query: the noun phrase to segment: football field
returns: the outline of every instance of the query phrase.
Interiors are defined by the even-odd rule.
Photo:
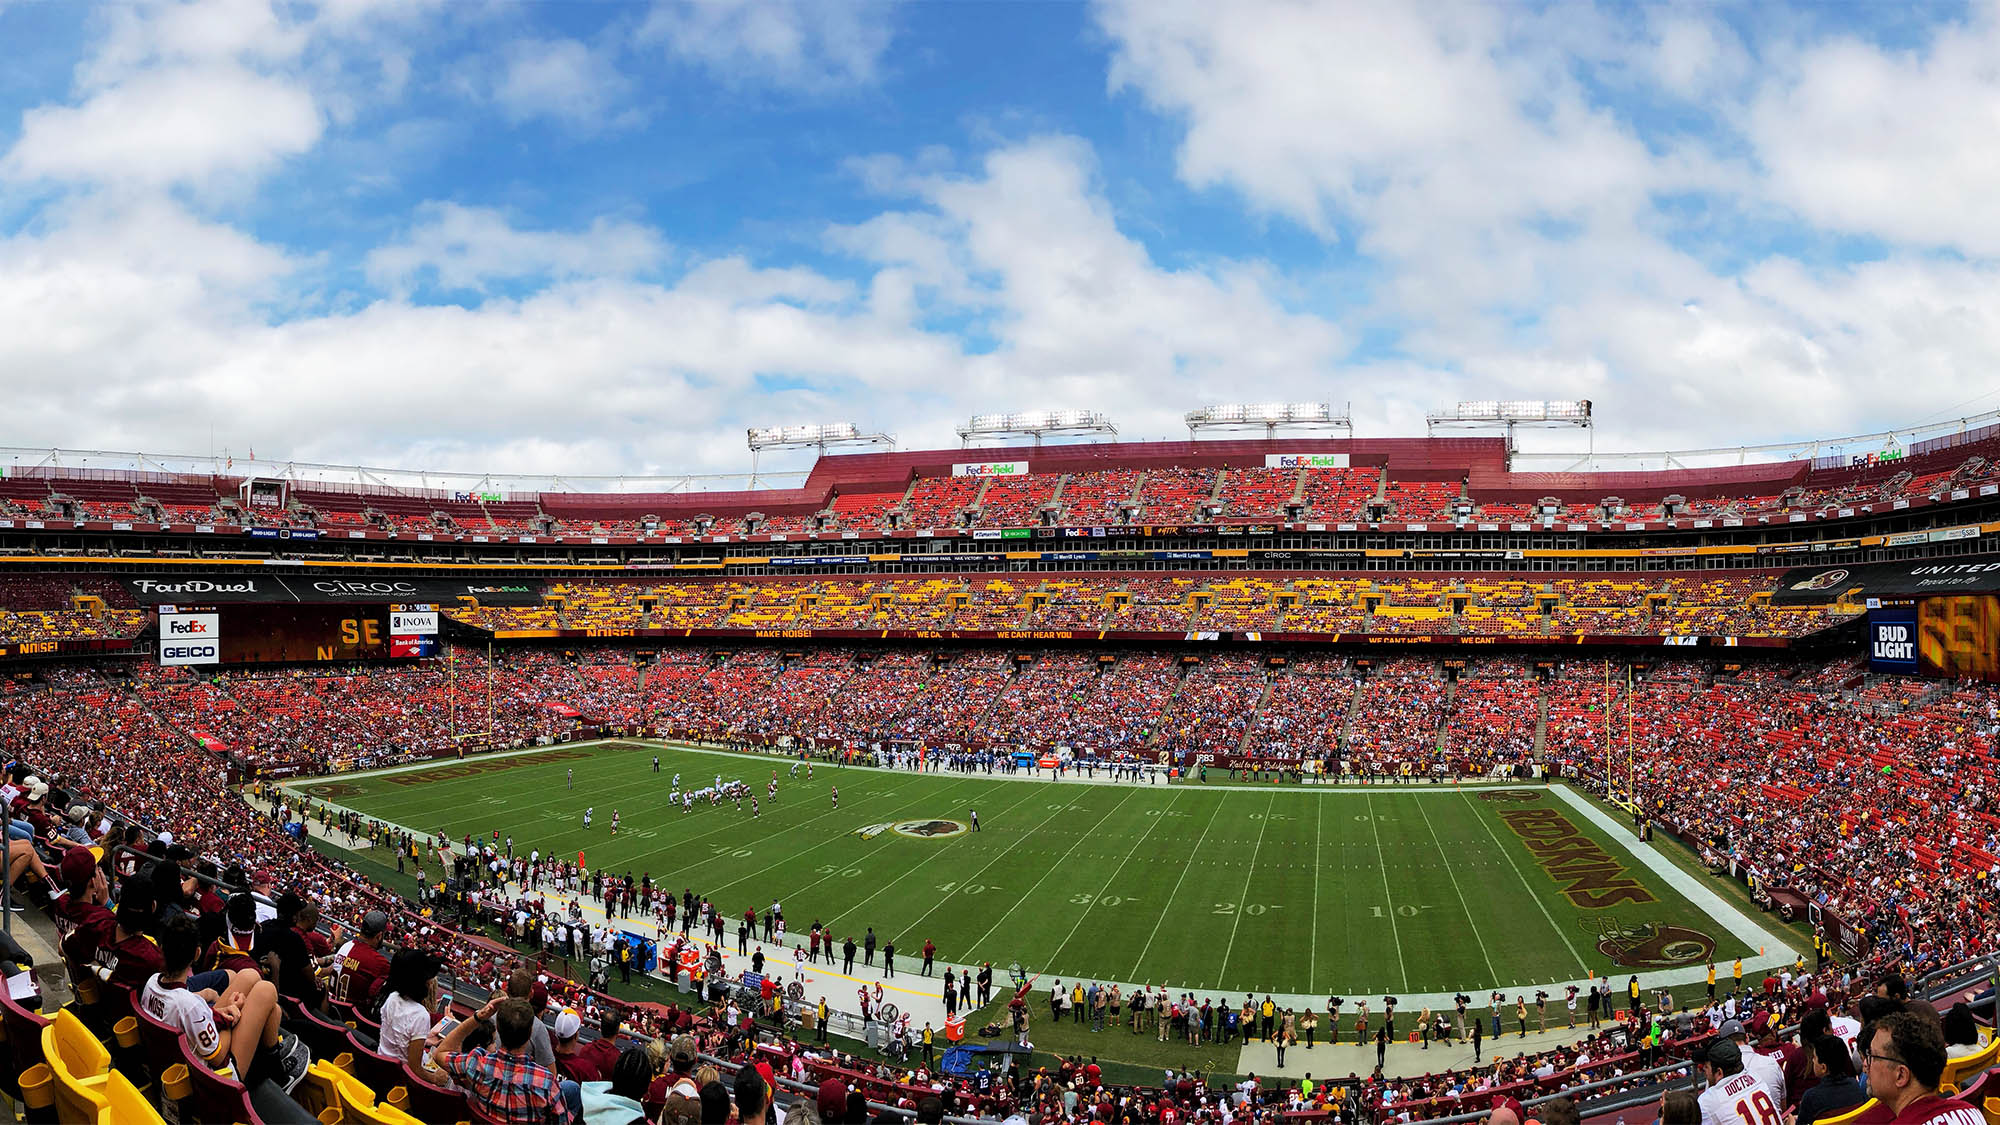
[[[1020,962],[1030,973],[1199,989],[1357,996],[1489,990],[1685,968],[1758,953],[1551,788],[1334,788],[1239,784],[1078,784],[814,765],[811,782],[786,759],[627,741],[573,746],[296,784],[297,792],[424,834],[512,836],[517,854],[535,848],[620,874],[649,874],[664,888],[713,898],[728,916],[780,901],[795,942],[817,921],[857,938],[870,926],[914,967],[926,939],[952,964]],[[666,798],[676,773],[691,788],[740,777],[761,796],[775,769],[780,792],[753,818],[748,802],[669,811]]]

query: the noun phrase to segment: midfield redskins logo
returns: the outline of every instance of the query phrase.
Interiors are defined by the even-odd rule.
[[[1646,969],[1664,969],[1710,960],[1715,948],[1714,938],[1690,928],[1656,922],[1621,922],[1615,919],[1586,919],[1584,925],[1597,936],[1597,948],[1619,966]]]
[[[1543,794],[1533,790],[1506,789],[1502,790],[1486,791],[1479,794],[1481,800],[1494,803],[1523,803],[1539,801]]]
[[[900,822],[893,825],[892,831],[900,835],[928,839],[943,838],[969,832],[968,826],[960,821],[944,819],[923,819]]]

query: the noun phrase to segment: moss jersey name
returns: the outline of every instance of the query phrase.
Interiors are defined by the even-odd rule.
[[[1549,808],[1503,810],[1499,815],[1516,835],[1522,838],[1545,871],[1555,880],[1564,895],[1580,908],[1599,909],[1623,903],[1653,903],[1657,898],[1627,874],[1627,869],[1576,828],[1561,811]]]

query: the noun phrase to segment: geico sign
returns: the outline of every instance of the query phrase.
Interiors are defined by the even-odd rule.
[[[410,583],[397,581],[357,581],[319,580],[312,583],[312,588],[321,594],[348,596],[381,596],[414,594],[417,588]]]
[[[201,657],[214,657],[218,655],[217,646],[211,643],[193,645],[167,646],[162,648],[162,655],[170,659],[189,659]]]

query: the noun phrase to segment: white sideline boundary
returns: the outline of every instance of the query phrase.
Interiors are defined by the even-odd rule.
[[[1530,788],[1547,790],[1606,834],[1616,846],[1742,942],[1766,953],[1744,958],[1745,976],[1791,965],[1799,952],[1655,849],[1642,844],[1631,830],[1565,785],[1514,781],[1477,783],[1475,788]],[[301,791],[304,787],[332,780],[361,779],[450,767],[463,762],[623,743],[740,759],[746,752],[642,738],[604,738],[468,756],[464,759],[437,759],[353,773],[282,779],[276,786],[292,795],[427,839],[432,835]],[[943,1026],[942,982],[905,971],[887,986],[916,1021]],[[1413,785],[1387,783],[1378,785],[1289,786],[1292,793],[1365,794],[1385,792],[1455,794],[1464,786],[1449,783]],[[1705,964],[1636,974],[1645,991],[1705,983]],[[1398,994],[1399,1006],[1412,1013],[1425,1007],[1444,1012],[1454,1008],[1454,992]],[[1520,981],[1498,990],[1517,996],[1554,986],[1560,1008],[1560,989],[1571,982],[1584,987],[1593,978]],[[810,981],[831,978],[851,983],[872,983],[882,978],[858,965],[852,977],[817,966],[805,966]],[[1054,784],[1139,785],[1145,784],[1084,778],[1053,782],[1044,776],[995,774],[982,779]],[[1322,1010],[1325,998],[1315,993],[1271,994],[1277,1007]],[[1226,989],[1186,986],[1155,980],[1144,985],[1164,984],[1173,993],[1233,997]],[[1181,788],[1272,792],[1274,785],[1194,784]],[[615,928],[651,933],[652,919],[635,917],[610,921]],[[603,905],[584,901],[582,914],[593,924],[607,921]],[[793,963],[786,950],[766,949],[767,961],[790,967]],[[725,945],[725,963],[732,973],[748,964]],[[1615,966],[1605,965],[1617,1000],[1625,996]],[[1141,983],[1083,977],[1130,992]],[[1037,979],[1073,979],[1073,975],[1046,968],[1037,972]],[[937,961],[940,967],[977,969],[977,965]],[[870,766],[834,766],[883,772],[908,772]],[[1718,984],[1729,977],[1726,965],[1718,961]],[[1005,988],[996,978],[996,995]],[[974,777],[942,773],[941,777]],[[509,882],[513,894],[522,889]]]

